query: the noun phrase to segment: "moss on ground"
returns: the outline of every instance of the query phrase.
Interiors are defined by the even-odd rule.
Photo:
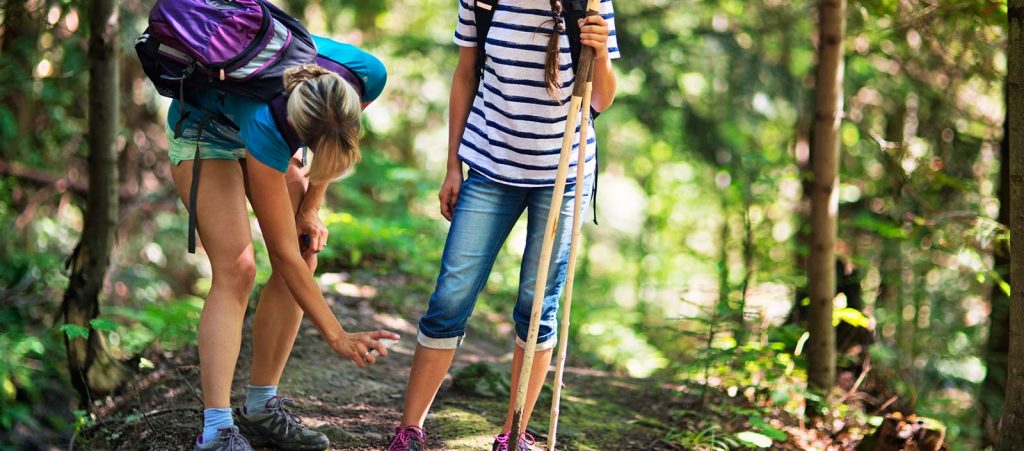
[[[570,388],[563,390],[558,435],[558,449],[591,450],[624,449],[645,449],[665,432],[649,425],[655,423],[629,401],[645,397],[645,392],[649,387],[639,386],[634,382],[611,378],[597,380],[587,377],[569,381]],[[496,394],[493,388],[502,386],[509,369],[507,365],[483,363],[469,366],[457,375],[451,391],[442,394],[426,426],[437,443],[443,443],[445,449],[462,450],[487,448],[503,423],[507,406],[508,390]],[[533,415],[529,429],[541,444],[546,443],[551,401],[550,387],[545,387]]]

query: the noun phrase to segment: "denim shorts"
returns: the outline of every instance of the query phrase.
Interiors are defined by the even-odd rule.
[[[216,121],[212,121],[204,127],[202,136],[199,143],[201,159],[221,159],[240,160],[246,157],[246,146],[234,130]],[[165,131],[168,139],[169,147],[169,157],[172,163],[177,165],[184,161],[194,160],[197,147],[198,124],[187,119],[182,128],[182,137],[174,138],[174,132],[169,124]]]
[[[443,253],[440,271],[427,311],[419,322],[418,343],[424,347],[438,349],[457,349],[464,339],[467,321],[492,269],[497,255],[518,219],[527,211],[527,237],[521,265],[518,296],[513,314],[517,343],[523,348],[527,338],[540,255],[553,191],[552,187],[516,187],[491,180],[471,169],[462,185]],[[574,203],[577,192],[575,184],[566,186],[545,292],[537,346],[538,350],[552,349],[556,343],[558,301],[565,281],[570,245]],[[590,197],[593,176],[588,176],[583,182],[583,213]]]

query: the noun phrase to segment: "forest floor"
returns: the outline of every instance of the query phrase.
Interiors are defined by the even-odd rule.
[[[416,325],[407,316],[377,312],[367,298],[337,294],[329,294],[329,302],[347,330],[389,329],[402,335],[401,341],[390,348],[390,356],[365,371],[336,356],[308,322],[304,323],[280,385],[280,394],[296,400],[293,410],[305,424],[329,435],[334,450],[384,449],[400,419],[405,386],[415,346]],[[95,410],[98,420],[77,433],[73,449],[190,449],[201,426],[201,402],[199,392],[198,355],[193,348],[147,356],[156,366],[137,376],[120,395],[107,399],[104,406]],[[665,442],[665,413],[687,399],[670,386],[571,366],[566,372],[559,432],[560,449],[679,449]],[[485,339],[486,333],[477,333],[468,338],[457,354],[455,366],[445,382],[426,422],[430,449],[489,449],[493,435],[499,431],[506,409],[512,343],[499,344]],[[251,355],[251,308],[234,383],[233,404],[238,406],[244,398]],[[546,390],[538,404],[530,428],[541,444],[546,438],[551,390]]]

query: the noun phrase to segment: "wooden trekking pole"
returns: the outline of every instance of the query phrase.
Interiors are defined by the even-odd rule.
[[[595,52],[592,47],[582,46],[576,72],[576,78],[569,106],[558,167],[547,220],[547,225],[539,259],[535,289],[528,332],[522,365],[516,389],[516,398],[510,439],[510,443],[518,443],[518,439],[525,431],[526,425],[522,423],[529,383],[538,339],[540,320],[547,283],[555,235],[558,229],[558,224],[568,171],[568,165],[573,146],[577,121],[582,106],[585,111],[584,122],[589,118],[589,97]],[[578,223],[581,194],[582,178],[577,177],[576,199],[574,221],[574,226]],[[581,126],[580,155],[577,165],[578,173],[585,164],[584,159],[586,144],[583,138],[586,134]],[[586,16],[598,14],[600,0],[588,0]],[[573,251],[570,251],[569,269],[575,267]],[[560,338],[564,343],[567,338],[563,334]],[[574,242],[576,230],[572,232]]]
[[[585,165],[587,154],[588,129],[591,117],[590,103],[591,99],[593,76],[593,66],[586,79],[586,85],[582,101],[582,119],[580,125],[580,143],[577,154],[576,193],[574,201],[572,234],[562,310],[562,315],[558,337],[560,337],[558,351],[556,358],[556,368],[548,433],[547,450],[551,451],[555,450],[563,374],[567,355],[571,306],[575,276],[576,260],[580,240],[582,217],[583,181],[585,177]]]

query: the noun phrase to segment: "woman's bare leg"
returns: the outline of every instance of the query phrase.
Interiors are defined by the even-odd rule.
[[[293,346],[302,319],[303,313],[280,275],[273,272],[261,293],[255,315],[253,329],[253,360],[250,385],[257,386],[274,386],[278,385]],[[298,160],[293,159],[286,174],[286,178],[292,203],[292,215],[296,214],[308,186],[308,181],[299,165]],[[317,262],[315,253],[305,259],[311,270],[315,270]]]
[[[422,427],[432,402],[450,367],[454,357],[455,349],[437,349],[427,348],[417,344],[409,381],[407,387],[401,427],[414,426]]]
[[[552,355],[552,349],[547,349],[535,353],[527,394],[527,398],[524,409],[522,423],[524,431],[528,425],[531,415],[548,372]],[[512,375],[512,392],[510,398],[506,420],[502,428],[502,433],[507,433],[511,431],[519,377],[522,367],[525,350],[516,344],[513,358]]]
[[[212,284],[203,307],[199,327],[200,374],[205,408],[228,408],[234,371],[240,349],[243,319],[255,276],[255,266],[242,172],[239,163],[233,160],[211,160],[203,160],[198,192],[197,207],[198,232],[205,250],[209,257],[213,273]],[[189,191],[192,178],[192,160],[172,167],[172,176],[180,196],[188,208]]]

